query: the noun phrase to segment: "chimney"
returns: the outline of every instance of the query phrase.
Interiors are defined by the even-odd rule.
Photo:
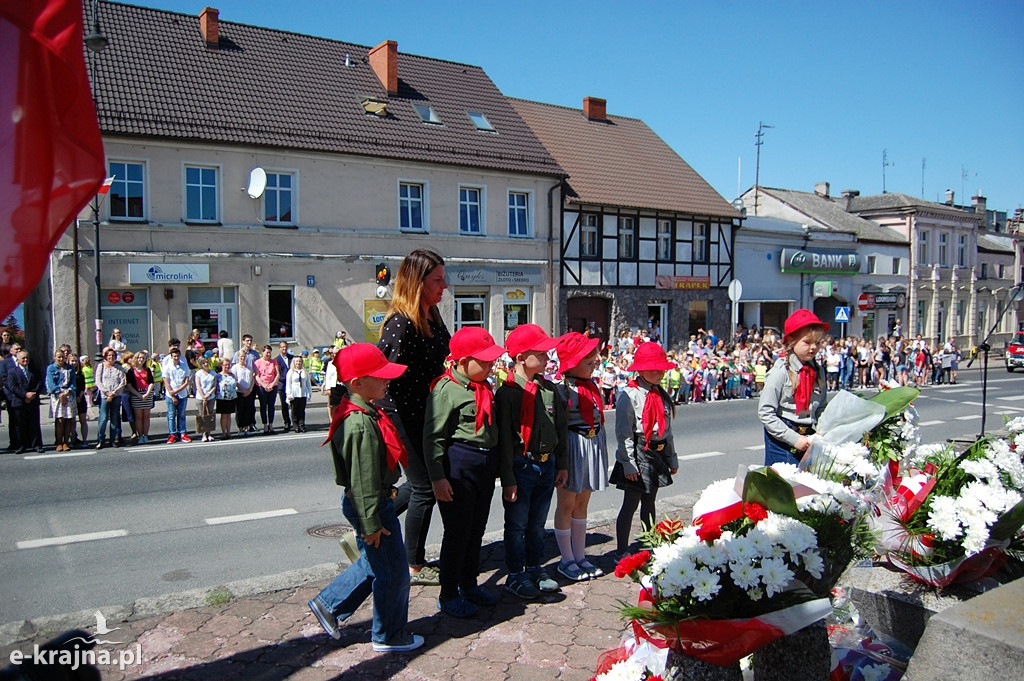
[[[389,94],[396,94],[398,90],[398,63],[397,42],[388,40],[381,43],[369,51],[370,64],[378,78]]]
[[[852,200],[860,196],[860,191],[847,189],[848,190],[842,190],[841,195],[845,202],[845,209],[849,210]]]
[[[945,193],[945,204],[949,206],[955,206],[955,192],[951,189],[947,189]]]
[[[219,10],[211,7],[207,7],[200,13],[200,29],[205,42],[208,49],[219,49]]]
[[[830,183],[826,182],[820,182],[815,184],[814,189],[814,193],[825,198],[830,198]]]
[[[596,120],[603,121],[607,120],[606,109],[606,100],[594,97],[584,97],[583,102],[583,111],[589,120]]]
[[[987,198],[981,195],[971,196],[971,202],[974,209],[976,213],[985,214],[987,210]]]

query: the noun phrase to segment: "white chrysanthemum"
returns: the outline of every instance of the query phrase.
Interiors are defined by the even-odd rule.
[[[978,524],[969,524],[966,529],[962,543],[966,556],[970,556],[979,553],[985,549],[990,536],[989,529],[983,522]]]
[[[885,664],[878,664],[876,665],[866,665],[860,668],[860,671],[864,681],[885,681],[891,673],[891,667]]]
[[[613,664],[611,668],[603,674],[595,678],[595,681],[635,681],[642,678],[646,669],[643,663],[631,657]]]
[[[763,598],[764,594],[763,590],[757,586],[756,588],[752,588],[747,591],[748,598],[753,601],[757,601]]]
[[[990,461],[1004,473],[1008,482],[1016,489],[1024,489],[1024,466],[1018,453],[1010,449],[1009,443],[1004,440],[1000,439],[991,442],[986,450],[986,455]],[[1017,438],[1024,440],[1024,433]]]
[[[698,600],[705,601],[710,600],[720,590],[719,575],[710,571],[705,569],[700,569],[697,573],[696,577],[693,583],[693,596]]]
[[[1024,416],[1019,416],[1006,423],[1006,428],[1012,436],[1013,435],[1024,433]]]
[[[728,555],[731,561],[742,563],[743,562],[749,562],[760,555],[751,539],[747,536],[734,536],[728,545]]]
[[[932,497],[931,504],[931,509],[928,516],[927,524],[929,528],[933,530],[944,540],[950,540],[961,536],[962,528],[957,512],[955,498],[941,495]]]
[[[947,444],[937,443],[930,443],[917,446],[912,455],[908,460],[908,466],[922,471],[927,463],[932,463],[939,467],[951,458],[952,452],[952,446]]]
[[[800,554],[800,559],[804,567],[813,577],[818,578],[822,576],[824,569],[824,561],[816,550],[809,550]]]
[[[729,544],[732,537],[732,532],[726,532],[717,540],[713,542],[711,546],[707,547],[706,558],[705,564],[710,567],[720,567],[724,566],[728,563],[730,558],[729,549]]]
[[[761,579],[764,584],[766,593],[769,598],[784,590],[794,577],[794,573],[789,568],[784,561],[778,558],[768,558],[761,561],[760,567],[761,575]]]
[[[652,555],[650,573],[652,577],[656,577],[667,570],[684,556],[687,550],[676,542],[655,546],[651,552]]]
[[[961,470],[979,480],[989,481],[998,479],[999,471],[995,464],[991,461],[987,459],[974,460],[966,459],[959,464]]]
[[[751,562],[731,562],[729,565],[730,572],[734,583],[740,588],[745,590],[756,586],[760,580],[760,571]]]
[[[761,527],[765,521],[762,521],[759,525],[751,529],[746,536],[752,543],[758,554],[762,556],[770,556],[773,548],[773,541]]]
[[[1015,447],[1020,451],[1024,450],[1024,433],[1019,433],[1014,436],[1013,441]]]

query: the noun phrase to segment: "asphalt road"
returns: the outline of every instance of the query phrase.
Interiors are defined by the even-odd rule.
[[[340,489],[333,484],[333,469],[327,449],[319,447],[327,423],[326,408],[317,400],[308,423],[319,432],[254,437],[213,443],[167,444],[25,456],[0,455],[0,623],[129,602],[141,597],[171,593],[344,560],[334,536],[318,537],[308,531],[326,525],[328,536],[343,522],[338,507]],[[673,485],[661,492],[663,498],[691,493],[713,481],[734,475],[740,464],[760,463],[763,457],[762,432],[756,417],[756,399],[679,406],[673,426],[682,465]],[[977,436],[981,425],[980,372],[976,369],[961,372],[959,385],[927,388],[917,403],[924,442]],[[1003,415],[1024,415],[1024,374],[1010,375],[1000,368],[990,372],[986,430],[1000,429]],[[622,495],[613,489],[593,495],[591,513],[615,513]],[[488,531],[501,531],[500,491],[495,493]],[[437,545],[441,537],[440,517],[435,513],[429,542]],[[163,431],[163,422],[154,417],[154,432]],[[609,430],[614,431],[614,413],[607,412]]]

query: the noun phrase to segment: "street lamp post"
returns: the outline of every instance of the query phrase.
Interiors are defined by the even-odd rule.
[[[96,330],[97,358],[102,359],[99,353],[103,343],[101,304],[100,230],[99,209],[99,195],[93,199],[94,251],[95,296],[96,312],[95,324]],[[98,86],[97,67],[97,55],[107,47],[109,40],[101,33],[98,18],[98,0],[92,0],[91,14],[92,26],[92,32],[84,38],[85,45],[92,53],[90,61],[92,65],[92,88],[94,103],[98,119],[98,103],[97,90]]]

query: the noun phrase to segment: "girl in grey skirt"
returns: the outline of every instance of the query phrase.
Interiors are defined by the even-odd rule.
[[[588,504],[592,492],[604,490],[608,482],[608,461],[601,392],[592,377],[600,364],[600,356],[597,349],[599,338],[589,338],[578,332],[569,332],[560,338],[557,348],[559,365],[564,381],[556,386],[560,396],[567,403],[569,465],[568,480],[565,486],[558,489],[554,525],[554,532],[561,556],[557,571],[571,581],[580,581],[601,576],[603,571],[587,559],[585,554]]]

